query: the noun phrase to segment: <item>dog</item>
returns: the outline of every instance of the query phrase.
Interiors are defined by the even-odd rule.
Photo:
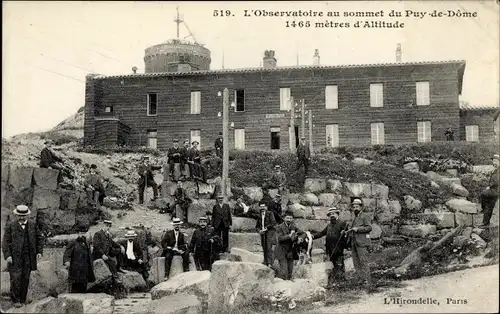
[[[297,266],[301,265],[310,264],[312,263],[312,259],[311,256],[313,240],[312,234],[308,231],[298,237],[300,239],[296,244],[296,251],[298,262],[297,261]]]

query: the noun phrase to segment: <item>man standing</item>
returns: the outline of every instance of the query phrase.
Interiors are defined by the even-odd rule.
[[[125,269],[138,272],[142,275],[146,283],[148,283],[148,276],[149,278],[148,268],[147,264],[143,261],[143,249],[137,240],[137,235],[134,230],[129,230],[125,235],[126,240],[119,241],[118,243],[121,249],[121,254],[119,255],[120,263],[123,267]]]
[[[487,227],[489,226],[493,211],[499,195],[499,183],[500,179],[499,172],[500,157],[497,153],[492,157],[492,162],[495,169],[491,175],[489,181],[489,185],[481,194],[480,198],[481,202],[481,206],[483,213],[483,223],[481,227]]]
[[[10,297],[16,308],[20,308],[26,301],[28,290],[31,271],[37,270],[37,261],[41,258],[43,251],[43,237],[35,222],[27,219],[30,214],[30,209],[24,205],[20,205],[15,208],[13,213],[18,219],[7,222],[5,228],[2,246],[3,253],[8,265],[8,269],[10,276]]]
[[[306,138],[302,137],[300,142],[298,146],[297,147],[297,158],[298,158],[296,170],[300,169],[300,168],[303,164],[305,171],[305,173],[307,176],[310,159],[310,152],[309,147],[306,142]]]
[[[214,261],[218,260],[218,254],[222,246],[220,238],[216,235],[213,227],[207,225],[208,217],[199,217],[199,226],[194,232],[190,242],[189,248],[189,252],[193,254],[197,270],[201,271],[204,270],[211,270],[211,266]]]
[[[110,231],[112,224],[111,220],[104,220],[104,227],[99,231],[95,233],[92,240],[93,244],[92,259],[94,261],[98,259],[102,259],[107,265],[115,280],[117,277],[117,273],[119,270],[117,257],[121,250],[119,245],[114,241],[112,239]]]
[[[204,170],[201,164],[201,158],[200,153],[198,149],[199,142],[197,141],[193,141],[192,143],[192,147],[189,149],[188,154],[188,162],[190,166],[190,170],[191,176],[192,179],[200,181],[205,182],[205,175]]]
[[[213,218],[212,223],[212,227],[214,227],[216,234],[222,238],[223,242],[223,252],[228,252],[229,244],[229,231],[232,225],[232,215],[228,204],[223,204],[223,197],[218,195],[217,200],[217,204],[213,208],[212,212]]]
[[[278,259],[280,268],[278,273],[278,277],[284,280],[291,280],[293,270],[294,256],[293,245],[298,242],[298,237],[302,232],[296,226],[293,221],[293,213],[287,210],[285,213],[284,222],[277,227],[276,229],[278,244],[276,248],[276,259]]]
[[[180,164],[180,168],[181,174],[184,170],[183,149],[179,147],[179,140],[174,138],[173,143],[173,147],[169,148],[167,153],[168,157],[169,169],[169,177],[170,175],[173,181],[174,177],[175,164],[178,163]]]
[[[454,141],[454,137],[453,130],[451,128],[447,128],[446,132],[445,130],[445,135],[446,141]]]
[[[64,254],[63,261],[65,267],[68,268],[68,278],[70,285],[70,293],[85,293],[87,290],[87,286],[89,282],[94,282],[95,278],[91,253],[89,245],[86,238],[86,227],[81,225],[76,227],[78,234],[78,238],[68,244]]]
[[[216,153],[216,154],[219,158],[223,158],[223,139],[222,137],[223,133],[221,132],[219,132],[219,136],[215,141],[214,146]]]
[[[270,267],[273,267],[274,261],[274,249],[276,245],[276,229],[275,231],[276,222],[274,214],[270,211],[267,210],[267,206],[264,202],[259,204],[261,213],[257,220],[256,228],[260,235],[261,239],[261,243],[264,255],[264,260],[263,264]]]
[[[271,211],[274,215],[275,220],[277,224],[281,224],[283,222],[282,213],[282,209],[281,196],[280,194],[276,194],[275,198],[269,203],[268,202],[269,211]]]
[[[181,255],[183,262],[183,271],[185,272],[189,271],[189,253],[185,236],[180,230],[180,226],[183,222],[178,218],[174,218],[172,223],[175,229],[171,230],[167,230],[161,242],[163,250],[163,255],[165,258],[165,274],[167,279],[169,277],[172,260],[175,255]]]
[[[140,177],[138,181],[139,200],[139,204],[144,204],[144,191],[147,186],[152,187],[154,196],[152,202],[156,200],[158,196],[158,187],[154,179],[152,171],[157,170],[161,170],[162,166],[154,166],[149,164],[149,156],[142,156],[142,162],[137,167]]]
[[[105,196],[105,191],[101,176],[97,175],[97,167],[95,164],[91,164],[89,171],[89,175],[85,178],[84,185],[85,189],[87,193],[87,198],[88,202],[93,208],[100,209],[100,206]]]
[[[188,223],[188,210],[189,206],[192,201],[187,197],[186,193],[183,189],[182,185],[182,181],[178,181],[177,184],[177,188],[174,195],[175,201],[174,207],[173,210],[173,217],[182,218],[177,216],[177,206],[179,206],[182,211],[183,215],[182,220],[183,218],[186,223]]]
[[[372,230],[370,217],[366,213],[362,212],[362,200],[359,198],[354,198],[352,202],[351,210],[354,214],[354,218],[350,227],[347,231],[341,233],[347,233],[348,237],[348,244],[351,249],[353,262],[356,272],[364,281],[368,291],[373,291],[370,272],[368,254],[367,248],[371,245],[371,241],[369,234]]]
[[[188,152],[190,148],[189,139],[185,139],[183,145],[183,147],[181,149],[181,157],[183,166],[181,169],[182,175],[184,179],[188,179],[191,175],[190,172],[190,168],[188,162]]]
[[[333,270],[330,274],[328,280],[328,288],[330,288],[337,284],[344,279],[345,272],[345,268],[343,251],[346,247],[347,237],[341,232],[347,229],[347,223],[339,219],[340,211],[333,207],[328,210],[327,216],[330,218],[330,223],[320,232],[313,235],[313,239],[319,239],[326,235],[326,242],[325,246],[326,256],[329,258],[333,265]]]

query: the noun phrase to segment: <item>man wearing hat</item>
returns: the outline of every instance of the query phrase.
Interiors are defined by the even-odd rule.
[[[191,178],[199,181],[206,182],[205,173],[204,169],[201,164],[201,158],[200,153],[198,149],[199,142],[197,141],[193,141],[192,143],[192,147],[189,149],[188,154],[188,163],[190,167]]]
[[[282,211],[281,194],[276,194],[276,195],[272,201],[267,204],[269,211],[273,213],[274,215],[275,220],[277,224],[281,224],[283,221],[282,215]]]
[[[334,267],[333,272],[331,272],[328,281],[328,287],[332,287],[336,283],[340,282],[341,280],[345,280],[345,270],[343,250],[347,247],[347,237],[341,232],[347,229],[347,223],[344,221],[339,219],[340,211],[335,207],[331,207],[327,214],[331,222],[320,232],[313,235],[313,239],[319,239],[326,235],[326,242],[325,247],[326,255],[332,263]]]
[[[116,279],[119,268],[117,257],[120,253],[121,249],[120,247],[112,238],[110,231],[112,224],[111,220],[103,220],[104,225],[102,229],[94,234],[92,241],[93,245],[92,257],[93,261],[98,259],[102,259],[107,265],[114,278]]]
[[[138,181],[139,200],[139,204],[144,204],[144,194],[146,186],[152,187],[154,196],[153,201],[157,199],[158,195],[158,186],[154,179],[153,172],[151,171],[157,170],[161,170],[163,167],[159,166],[150,165],[148,156],[142,156],[142,162],[137,166],[137,170],[140,177]]]
[[[499,171],[500,157],[497,153],[492,157],[492,162],[495,169],[491,175],[490,178],[488,187],[482,192],[480,198],[481,202],[481,206],[483,213],[483,223],[481,227],[487,227],[489,226],[493,211],[499,195],[499,180],[500,182]]]
[[[363,204],[362,200],[359,198],[353,198],[350,210],[354,213],[354,218],[348,230],[342,233],[346,233],[348,237],[347,242],[351,249],[353,262],[357,275],[361,277],[364,280],[368,290],[371,291],[373,290],[369,265],[368,254],[367,248],[371,245],[371,240],[369,234],[372,230],[370,217],[366,213],[362,212]]]
[[[119,256],[119,264],[123,266],[123,268],[140,273],[143,277],[146,283],[148,282],[149,273],[148,272],[148,267],[146,263],[143,259],[143,249],[139,243],[137,238],[138,236],[134,230],[128,230],[125,235],[125,239],[118,242],[120,246],[121,250],[121,254]]]
[[[199,217],[199,227],[194,232],[191,239],[189,247],[189,252],[194,255],[194,259],[197,270],[201,271],[204,270],[211,270],[212,263],[218,259],[218,254],[222,247],[222,242],[219,236],[217,236],[213,227],[207,225],[208,219],[207,217]]]
[[[180,227],[182,225],[182,221],[178,218],[174,218],[172,223],[175,229],[166,231],[161,242],[163,250],[163,254],[161,255],[165,257],[165,270],[166,278],[169,277],[172,260],[174,256],[179,255],[183,258],[183,271],[185,272],[189,271],[189,253],[187,245],[187,240],[185,239],[185,235],[181,232]]]
[[[305,171],[305,173],[307,176],[310,159],[310,151],[309,147],[306,142],[306,138],[303,136],[298,146],[297,147],[297,152],[296,152],[298,160],[296,170],[300,169],[300,168],[303,164]]]
[[[181,172],[185,169],[184,168],[183,149],[179,147],[179,140],[174,138],[173,143],[173,147],[169,148],[167,154],[168,158],[169,170],[169,174],[174,180],[174,171],[175,163],[179,163]]]
[[[51,148],[53,144],[51,140],[48,140],[44,143],[45,145],[40,154],[40,168],[45,168],[62,170],[64,167],[62,164],[65,162],[51,150]]]
[[[223,204],[223,197],[218,195],[216,206],[215,204],[212,211],[213,217],[212,222],[212,226],[215,230],[216,234],[222,238],[223,242],[223,249],[222,247],[223,252],[228,252],[229,244],[229,231],[232,225],[232,215],[228,204]]]
[[[270,180],[270,182],[273,188],[277,188],[281,194],[282,193],[283,193],[285,189],[286,179],[286,175],[283,173],[280,165],[276,165],[274,168],[274,172]]]
[[[2,246],[3,253],[8,265],[8,269],[10,276],[10,296],[12,301],[16,307],[21,307],[22,303],[26,303],[26,299],[28,291],[30,276],[31,271],[37,270],[37,262],[41,257],[43,253],[43,237],[35,222],[28,219],[31,212],[27,206],[23,205],[19,205],[14,209],[13,214],[19,219],[6,222]]]
[[[267,210],[267,204],[263,203],[259,203],[260,210],[260,214],[257,219],[256,228],[260,235],[261,239],[261,245],[263,250],[264,260],[263,264],[270,267],[273,267],[274,261],[274,251],[277,241],[275,228],[277,224],[276,223],[275,216],[273,212]]]
[[[292,275],[293,271],[294,255],[294,244],[300,241],[299,235],[303,233],[300,229],[299,230],[293,221],[293,213],[287,209],[284,216],[284,222],[276,227],[276,231],[278,244],[277,244],[275,252],[276,259],[279,261],[279,266],[278,277],[284,280],[291,280]]]
[[[96,209],[100,209],[100,206],[105,196],[105,191],[101,176],[97,172],[97,165],[93,164],[89,168],[89,173],[84,181],[84,186],[87,193],[87,199],[90,205]]]
[[[67,245],[63,258],[63,263],[66,268],[68,268],[68,280],[70,284],[70,293],[85,293],[87,290],[87,286],[89,282],[95,282],[95,277],[91,253],[89,244],[88,244],[86,236],[87,228],[82,225],[77,225],[75,229],[78,233],[78,238]]]
[[[223,158],[223,139],[222,137],[223,133],[221,132],[219,132],[219,136],[215,141],[214,146],[216,153],[216,154],[219,158]]]

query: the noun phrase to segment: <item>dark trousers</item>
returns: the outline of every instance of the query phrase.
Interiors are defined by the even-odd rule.
[[[189,202],[185,201],[180,201],[182,202],[177,202],[174,204],[173,215],[172,217],[176,217],[181,219],[185,219],[183,221],[186,223],[188,223],[188,214]],[[181,209],[184,217],[183,218],[179,217],[177,217],[177,207],[178,205]]]
[[[498,198],[498,196],[495,191],[491,190],[492,189],[487,189],[482,192],[480,197],[482,210],[483,210],[483,225],[489,225],[493,212],[494,207]]]
[[[139,263],[136,258],[136,260],[132,260],[127,258],[126,255],[120,255],[121,260],[120,264],[123,268],[128,270],[135,271],[141,274],[146,282],[149,276],[148,268],[146,263],[143,260],[143,263]],[[138,257],[141,258],[142,260],[142,257]]]
[[[274,263],[274,257],[273,244],[270,238],[269,240],[267,234],[262,234],[264,235],[260,235],[261,239],[261,245],[263,250],[264,260],[264,264],[272,267]]]
[[[279,262],[279,266],[278,277],[284,280],[291,280],[293,272],[293,265],[294,261],[293,258],[290,258],[282,257],[278,260]]]
[[[328,282],[330,284],[334,282],[340,282],[344,280],[345,280],[345,266],[343,252],[334,252],[336,253],[330,255],[330,260],[332,263],[334,268],[330,274]]]
[[[223,252],[227,252],[228,251],[229,243],[229,227],[227,227],[222,223],[220,223],[218,227],[217,227],[215,231],[218,236],[222,238],[223,245],[222,250]]]
[[[174,176],[175,164],[174,160],[170,160],[169,163],[169,173],[172,177],[173,178]],[[184,164],[184,160],[180,160],[178,163],[180,164],[181,177],[183,175],[185,166]]]
[[[82,282],[84,283],[78,282],[71,282],[70,287],[70,293],[86,293],[87,289],[87,282]]]
[[[144,196],[145,182],[141,182],[138,184],[139,196],[139,203],[142,204],[144,203]],[[153,180],[147,180],[147,186],[152,187],[154,196],[154,198],[155,200],[158,196],[158,187],[157,183]]]
[[[27,296],[29,284],[31,269],[29,262],[29,258],[26,258],[23,262],[23,266],[21,269],[11,270],[9,271],[10,277],[10,296],[13,303],[26,303]]]
[[[203,167],[199,161],[195,161],[194,163],[189,163],[189,167],[190,171],[191,179],[198,180],[203,181],[201,182],[206,182],[206,175],[204,167]]]
[[[216,154],[219,158],[223,158],[223,148],[216,148]]]
[[[298,158],[297,163],[296,170],[300,169],[303,164],[305,171],[306,174],[308,172],[309,164],[309,159],[305,158]]]
[[[187,250],[183,253],[181,254],[177,252],[169,250],[164,254],[165,258],[165,273],[166,277],[169,277],[172,260],[175,255],[179,255],[182,257],[183,263],[183,271],[188,273],[189,269],[189,253]]]
[[[207,251],[201,251],[201,252],[194,255],[194,258],[197,270],[200,271],[207,270],[211,270],[211,252]]]
[[[108,255],[108,259],[104,261],[112,274],[113,278],[116,278],[117,276],[118,269],[120,265],[119,266],[119,262],[116,258],[110,257]]]

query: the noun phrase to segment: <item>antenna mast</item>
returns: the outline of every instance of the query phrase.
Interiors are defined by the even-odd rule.
[[[192,37],[195,44],[196,43],[197,43],[195,38],[193,34],[185,22],[182,18],[179,13],[179,8],[177,5],[176,11],[177,13],[176,18],[174,21],[177,25],[177,39],[179,39],[180,35],[180,25],[182,22],[190,34],[182,39],[185,39]]]
[[[177,10],[177,15],[175,20],[174,21],[177,25],[177,39],[179,39],[180,33],[180,23],[184,22],[182,21],[184,20],[181,20],[179,13],[179,8],[177,5],[176,12]]]

